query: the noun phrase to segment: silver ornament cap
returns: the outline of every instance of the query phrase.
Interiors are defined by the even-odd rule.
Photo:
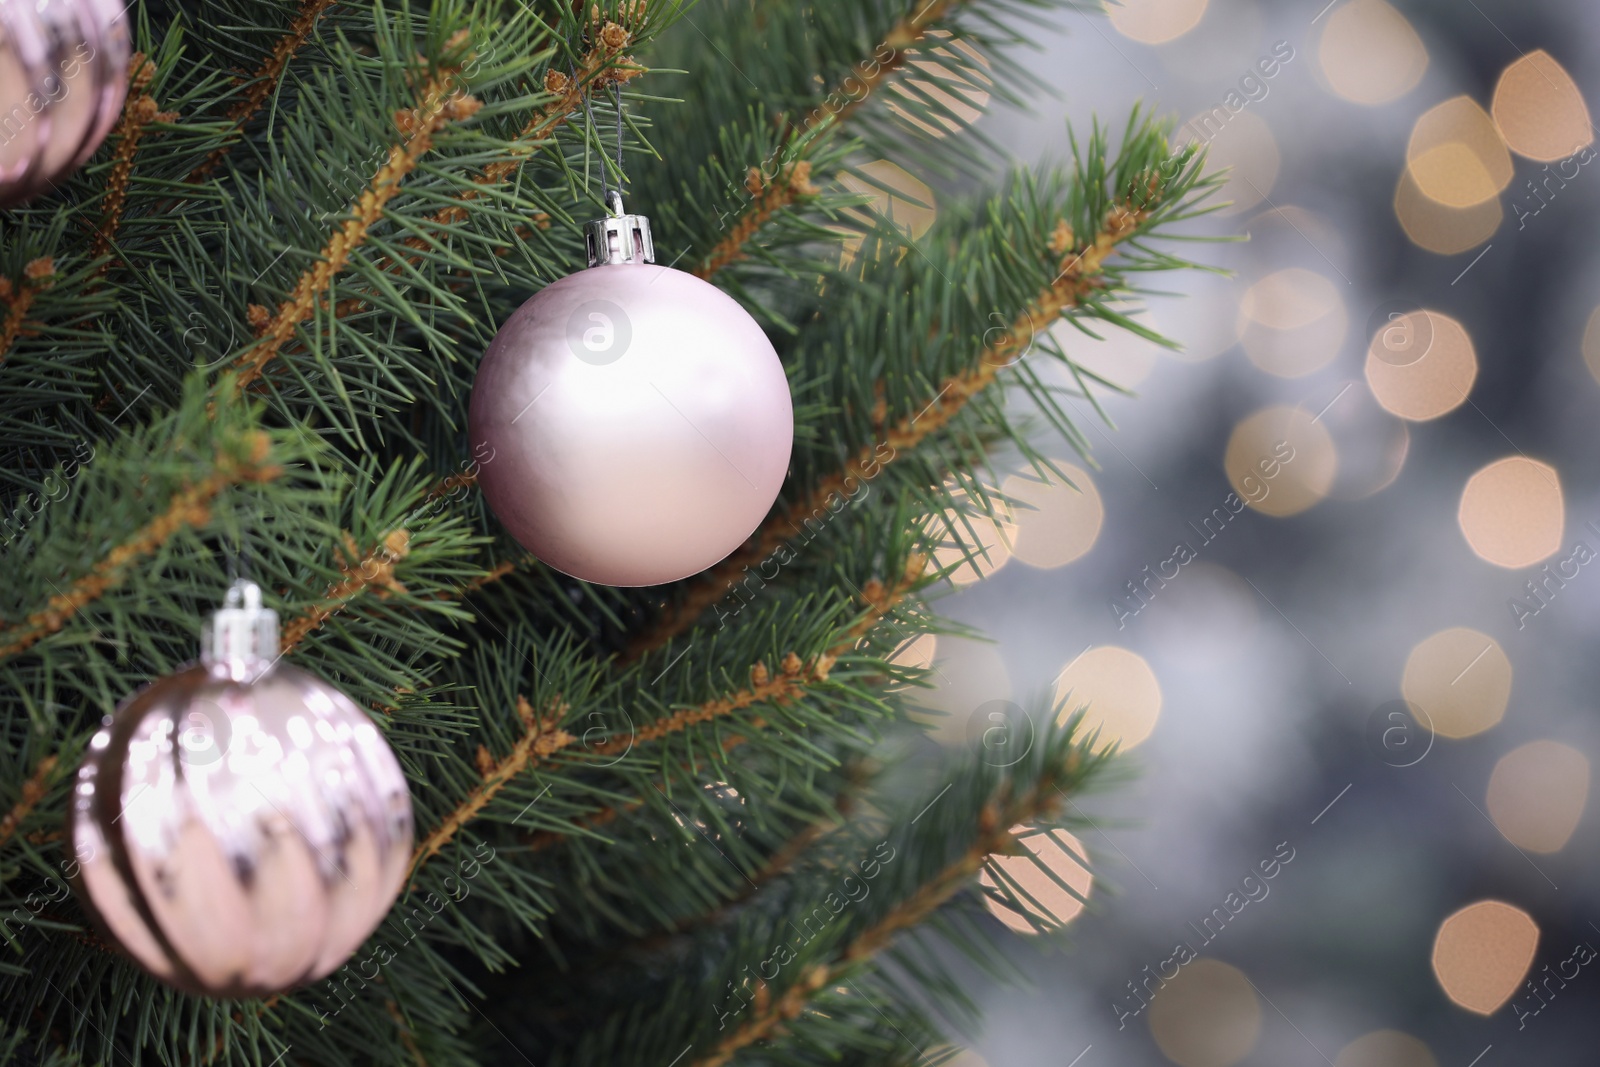
[[[188,992],[221,997],[265,996],[323,977],[344,963],[387,913],[405,879],[412,841],[412,814],[407,785],[398,761],[372,720],[334,686],[279,659],[277,618],[252,582],[237,582],[207,625],[200,662],[152,682],[124,702],[95,735],[77,778],[69,820],[79,894],[100,927],[152,975]]]
[[[214,673],[240,681],[251,681],[273,665],[280,654],[279,620],[276,612],[263,606],[260,588],[250,581],[237,581],[227,592],[224,605],[203,624],[201,661]]]
[[[608,216],[586,224],[586,235],[589,267],[611,264],[638,263],[653,264],[655,260],[652,236],[648,217],[625,212],[620,192],[612,191],[607,194]]]

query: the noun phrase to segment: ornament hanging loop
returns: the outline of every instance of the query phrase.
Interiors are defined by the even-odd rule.
[[[607,217],[589,222],[585,228],[588,264],[592,267],[615,264],[655,264],[653,241],[648,217],[626,213],[622,197],[623,169],[623,124],[620,85],[614,85],[616,120],[616,153],[617,187],[612,190],[607,179],[605,160],[600,163],[602,194]],[[586,118],[591,132],[596,128],[589,97],[585,93],[584,102]],[[576,79],[576,69],[571,76]]]

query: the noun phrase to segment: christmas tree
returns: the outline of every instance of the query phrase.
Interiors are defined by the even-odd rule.
[[[1137,111],[1120,132],[1063,133],[1060,169],[1006,174],[970,119],[979,95],[1018,104],[1028,91],[1006,62],[1034,25],[1071,9],[1048,0],[616,0],[570,3],[145,0],[128,10],[135,50],[128,98],[110,138],[86,166],[0,219],[0,429],[6,587],[0,594],[0,913],[0,1063],[679,1065],[938,1062],[952,1027],[970,1019],[953,961],[1002,964],[985,899],[1045,932],[1056,925],[1036,888],[994,858],[1033,859],[1027,838],[1070,823],[1069,799],[1106,777],[1108,756],[1064,705],[974,732],[969,745],[934,745],[908,715],[927,673],[895,658],[909,639],[948,628],[933,610],[944,575],[930,551],[944,538],[981,554],[971,520],[1001,508],[989,457],[1006,446],[1047,472],[1038,423],[1088,449],[1062,401],[1104,387],[1061,347],[1073,330],[1146,329],[1128,312],[1147,272],[1194,268],[1160,240],[1204,206],[1199,157]],[[76,769],[101,721],[125,696],[193,658],[199,623],[238,573],[257,581],[282,619],[285,660],[334,684],[370,713],[405,768],[415,812],[415,847],[399,902],[349,963],[324,980],[263,999],[225,1000],[178,992],[147,975],[92,922],[67,884],[76,866],[64,826]],[[586,265],[583,224],[605,213],[601,186],[625,183],[630,209],[652,217],[658,259],[720,286],[762,324],[783,361],[796,407],[793,464],[773,512],[744,546],[707,572],[664,588],[589,586],[539,563],[509,537],[483,502],[464,419],[475,368],[496,330],[531,294]],[[895,224],[908,194],[885,181],[885,159],[938,187],[938,218],[922,233]]]

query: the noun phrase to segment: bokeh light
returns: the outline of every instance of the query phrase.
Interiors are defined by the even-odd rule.
[[[841,173],[838,177],[840,184],[852,193],[871,198],[871,203],[862,208],[849,208],[840,213],[869,229],[874,223],[865,212],[874,213],[898,228],[910,239],[914,240],[922,236],[933,224],[937,216],[934,194],[930,186],[895,163],[882,159],[858,166],[854,172]]]
[[[1525,911],[1500,901],[1486,900],[1465,907],[1444,920],[1435,939],[1432,962],[1436,978],[1448,997],[1460,1007],[1484,1016],[1493,1014],[1517,991],[1533,960],[1539,938],[1539,927]]]
[[[1391,102],[1409,93],[1419,83],[1429,63],[1428,51],[1408,20],[1385,0],[1355,0],[1337,7],[1327,18],[1318,47],[1318,61],[1324,77],[1334,93],[1351,102],[1371,106]]]
[[[1472,207],[1455,208],[1444,205],[1424,195],[1407,169],[1402,174],[1393,200],[1396,216],[1408,238],[1419,247],[1439,255],[1455,255],[1472,249],[1489,240],[1497,232],[1506,215],[1499,199],[1492,198]]]
[[[1458,515],[1459,523],[1468,544],[1481,559],[1509,569],[1528,567],[1558,552],[1565,526],[1564,500],[1557,472],[1550,465],[1521,456],[1512,456],[1486,466],[1472,476],[1463,490]]]
[[[1461,405],[1470,393],[1477,376],[1478,364],[1472,340],[1462,323],[1437,311],[1423,310],[1403,314],[1379,329],[1370,341],[1364,374],[1375,398],[1382,407],[1397,416],[1414,421],[1424,421],[1440,417]]]
[[[1330,363],[1338,354],[1348,333],[1348,313],[1337,287],[1323,275],[1300,268],[1291,268],[1272,273],[1251,286],[1241,299],[1239,332],[1245,351],[1255,365],[1273,375],[1288,378],[1303,377]]]
[[[1357,1039],[1346,1046],[1335,1059],[1333,1067],[1437,1067],[1437,1061],[1426,1044],[1413,1036],[1394,1030],[1379,1030]]]
[[[1257,412],[1240,421],[1231,434],[1224,457],[1224,469],[1236,495],[1248,506],[1274,517],[1291,516],[1307,510],[1327,496],[1337,474],[1338,457],[1330,432],[1311,413],[1297,407],[1275,406]]]
[[[1586,366],[1596,381],[1600,383],[1600,307],[1597,307],[1591,314],[1587,322],[1582,342],[1582,351]]]
[[[1016,529],[1008,509],[991,495],[994,515],[987,515],[963,490],[955,489],[951,491],[956,503],[950,511],[931,517],[925,530],[932,545],[932,563],[942,571],[948,569],[947,577],[956,586],[970,585],[996,573],[1010,561],[1016,540]]]
[[[919,634],[904,642],[890,655],[889,662],[908,670],[925,671],[931,668],[937,654],[938,646],[937,635],[930,633]],[[868,639],[864,637],[863,642]]]
[[[1122,34],[1132,40],[1149,45],[1162,44],[1179,38],[1197,26],[1207,10],[1208,0],[1107,0],[1104,6],[1111,24]]]
[[[1228,204],[1219,210],[1220,215],[1238,214],[1254,208],[1271,195],[1281,169],[1281,154],[1271,128],[1264,119],[1250,111],[1231,114],[1224,108],[1218,108],[1225,120],[1218,120],[1216,112],[1199,114],[1176,132],[1178,137],[1206,142],[1205,174],[1222,174],[1225,179],[1216,197],[1217,202]]]
[[[1469,628],[1459,627],[1442,630],[1417,643],[1406,661],[1401,683],[1402,697],[1422,711],[1426,718],[1425,724],[1441,736],[1460,739],[1480,733],[1500,723],[1508,704],[1512,680],[1512,666],[1499,644],[1487,635]]]
[[[1593,143],[1594,135],[1589,112],[1578,87],[1563,66],[1545,51],[1539,50],[1523,56],[1509,65],[1498,82],[1491,105],[1492,115],[1505,141],[1514,152],[1537,161],[1552,162],[1567,158]]]
[[[940,137],[959,132],[981,116],[990,99],[988,88],[993,84],[991,61],[968,42],[956,38],[947,30],[932,30],[926,36],[927,44],[907,60],[905,75],[890,82],[887,110],[908,124],[931,136]],[[930,101],[949,112],[935,117],[917,115],[915,109],[927,106]]]
[[[1063,722],[1086,703],[1088,707],[1081,729],[1085,735],[1099,729],[1099,749],[1116,743],[1123,751],[1134,747],[1148,738],[1154,730],[1161,711],[1163,696],[1154,672],[1143,658],[1130,650],[1115,646],[1101,646],[1089,649],[1070,662],[1057,679],[1054,696],[1057,702],[1065,701],[1060,717]]]
[[[1417,119],[1407,147],[1407,169],[1423,195],[1449,208],[1470,208],[1496,197],[1511,183],[1514,169],[1506,145],[1490,116],[1468,96],[1458,96],[1438,104]]]
[[[989,911],[1011,930],[1025,935],[1039,932],[1026,916],[1031,915],[1046,928],[1067,924],[1083,910],[1085,901],[1090,895],[1093,882],[1086,850],[1078,838],[1064,830],[1056,829],[1044,832],[1020,824],[1010,830],[1031,856],[992,855],[987,866],[997,869],[1006,889],[1018,898],[1022,911],[985,895],[984,900]],[[989,869],[980,873],[979,884],[990,889],[996,888],[997,879]],[[1063,888],[1056,878],[1071,889]]]
[[[1002,485],[1002,493],[1011,501],[1010,510],[1015,526],[1012,547],[1014,557],[1027,565],[1049,570],[1070,563],[1086,554],[1095,544],[1105,519],[1104,505],[1091,477],[1081,468],[1058,460],[1055,465],[1070,479],[1071,485],[1047,472],[1049,481],[1032,470],[1009,477]]]
[[[1251,1054],[1261,1031],[1261,1008],[1252,984],[1239,969],[1217,960],[1202,957],[1186,965],[1152,997],[1147,1013],[1151,1033],[1163,1054],[1181,1067],[1230,1067]]]
[[[1589,761],[1581,752],[1555,741],[1539,740],[1518,747],[1499,759],[1490,777],[1486,800],[1487,811],[1502,834],[1514,845],[1526,851],[1546,854],[1558,852],[1567,844],[1583,816],[1588,796],[1591,770]]]

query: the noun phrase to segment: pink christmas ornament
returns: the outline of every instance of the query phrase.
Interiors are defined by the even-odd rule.
[[[784,481],[793,442],[793,409],[784,369],[765,333],[733,298],[692,275],[654,264],[647,218],[623,213],[620,196],[611,199],[612,216],[589,226],[590,268],[548,285],[513,314],[493,340],[476,375],[469,410],[469,439],[480,467],[479,484],[496,515],[521,544],[551,567],[586,581],[615,586],[647,586],[675,581],[715,565],[747,539],[768,513]]]
[[[13,206],[48,189],[92,156],[117,120],[127,93],[131,47],[125,6],[115,0],[0,0],[0,208]]]
[[[263,606],[255,584],[239,582],[208,627],[201,662],[151,683],[124,703],[95,736],[78,775],[69,822],[80,894],[99,925],[152,975],[188,992],[219,997],[263,996],[316,980],[340,967],[388,912],[404,881],[412,843],[412,812],[404,773],[377,727],[344,694],[311,674],[279,661],[277,615]]]

